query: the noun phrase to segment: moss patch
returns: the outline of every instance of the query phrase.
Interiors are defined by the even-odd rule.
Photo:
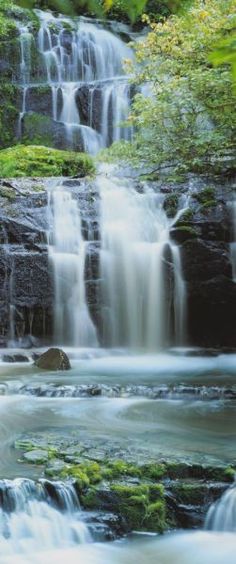
[[[70,176],[82,177],[94,173],[94,165],[91,157],[83,153],[70,152],[57,150],[40,146],[30,146],[18,145],[13,147],[0,151],[0,176],[4,178],[9,177],[29,177]]]
[[[166,527],[166,523],[165,519],[166,515],[166,510],[164,496],[164,487],[160,484],[155,486],[143,485],[133,486],[127,485],[112,485],[111,489],[115,496],[117,502],[118,510],[121,515],[125,520],[129,529],[132,530],[137,530],[163,532]]]
[[[178,210],[178,205],[179,197],[177,194],[173,193],[166,197],[163,206],[164,210],[166,211],[167,217],[172,218],[175,216]]]
[[[13,85],[6,83],[0,85],[0,147],[3,148],[14,142],[15,137],[16,133],[16,126],[18,118],[17,99],[18,101],[18,89]]]
[[[210,186],[206,187],[202,190],[198,192],[193,193],[192,196],[199,204],[203,205],[210,201],[214,201],[215,203],[215,191],[214,187]]]

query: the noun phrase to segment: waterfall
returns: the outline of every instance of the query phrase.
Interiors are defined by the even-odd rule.
[[[232,532],[236,532],[236,488],[234,484],[232,487],[228,489],[218,501],[211,506],[206,517],[205,528],[209,530],[217,531]]]
[[[81,513],[77,496],[73,485],[57,482],[40,481],[36,483],[26,479],[17,479],[12,481],[8,480],[0,480],[0,489],[1,508],[0,513],[0,546],[1,560],[15,554],[25,556],[27,563],[30,554],[43,552],[48,550],[69,548],[92,540],[86,526],[81,520]]]
[[[130,139],[132,132],[132,128],[122,126],[122,122],[127,118],[130,106],[131,90],[128,78],[123,73],[123,60],[132,58],[132,51],[122,40],[109,31],[102,28],[98,22],[92,22],[84,17],[70,19],[62,16],[54,17],[52,13],[36,10],[40,23],[37,42],[37,53],[40,61],[39,84],[31,79],[31,44],[33,37],[25,28],[20,28],[21,54],[22,54],[20,78],[23,92],[20,119],[19,134],[22,135],[22,121],[28,110],[26,102],[28,88],[38,90],[42,85],[47,85],[51,89],[52,107],[51,116],[53,123],[64,129],[62,134],[64,147],[76,150],[84,150],[94,155],[101,149],[120,139]]]
[[[31,50],[33,38],[32,34],[28,31],[27,27],[23,26],[19,26],[20,40],[20,50],[21,54],[20,71],[20,79],[22,86],[22,104],[21,111],[19,115],[18,130],[18,137],[21,138],[22,134],[22,122],[26,112],[26,101],[27,89],[31,79]]]
[[[87,304],[84,275],[85,267],[86,247],[87,243],[83,238],[81,224],[80,212],[77,200],[73,196],[69,189],[66,189],[62,183],[48,188],[49,213],[51,228],[49,235],[49,257],[51,261],[53,269],[55,292],[54,315],[54,336],[56,343],[67,344],[74,346],[95,346],[97,343],[96,331],[90,316]]]
[[[104,341],[112,346],[124,345],[132,348],[143,347],[150,350],[158,350],[171,344],[183,344],[185,313],[185,285],[182,277],[180,256],[178,247],[172,244],[169,237],[169,231],[171,224],[163,210],[162,201],[162,195],[145,186],[142,193],[138,192],[130,180],[100,176],[97,181],[100,190],[101,200],[101,250],[100,259],[101,269]],[[169,314],[172,303],[174,311],[174,336],[172,341]],[[172,274],[174,290],[169,286],[167,272],[168,267]],[[171,258],[166,259],[169,253]]]

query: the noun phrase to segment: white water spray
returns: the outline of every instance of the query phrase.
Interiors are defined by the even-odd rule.
[[[112,346],[125,345],[132,348],[143,347],[150,350],[158,350],[171,344],[170,310],[174,308],[174,343],[183,344],[185,317],[185,285],[182,277],[180,256],[178,247],[171,242],[169,238],[170,223],[163,209],[161,195],[144,186],[142,193],[138,193],[130,181],[100,176],[97,181],[99,186],[101,197],[101,235],[102,239],[100,260],[101,266],[104,339]],[[165,271],[168,266],[172,274],[174,288],[172,292],[168,287],[168,278]],[[168,248],[171,254],[169,265],[166,256]]]

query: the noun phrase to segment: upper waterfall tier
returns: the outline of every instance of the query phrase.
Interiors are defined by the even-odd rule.
[[[23,89],[19,128],[19,136],[27,134],[32,113],[50,115],[52,121],[51,128],[55,146],[83,150],[93,154],[115,141],[123,138],[129,139],[133,131],[122,124],[128,115],[131,97],[131,89],[128,79],[123,70],[124,60],[132,58],[132,51],[120,38],[104,28],[97,22],[93,23],[83,18],[72,19],[54,16],[50,13],[36,10],[41,24],[36,40],[26,27],[20,27],[21,54],[20,73],[20,82]],[[47,90],[46,86],[50,92],[50,100]],[[37,62],[35,70],[35,55]]]

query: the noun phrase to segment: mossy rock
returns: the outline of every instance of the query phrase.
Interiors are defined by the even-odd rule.
[[[189,208],[185,210],[179,218],[179,220],[175,223],[175,227],[184,226],[190,222],[192,222],[194,217],[194,213],[192,209]]]
[[[172,193],[167,196],[164,201],[163,207],[166,213],[167,217],[172,218],[175,216],[178,210],[178,206],[179,198],[178,194],[174,193]]]
[[[194,239],[198,237],[198,234],[195,228],[188,225],[181,224],[176,227],[172,228],[170,232],[171,238],[177,242],[177,243],[181,244],[190,239]]]
[[[16,145],[16,146],[0,151],[0,177],[4,178],[9,177],[31,177],[70,176],[82,177],[93,174],[95,169],[92,158],[86,154],[58,150],[41,146],[34,146]]]
[[[14,143],[17,131],[18,114],[19,90],[15,85],[6,82],[0,85],[0,147],[3,148],[8,146]]]
[[[111,485],[111,491],[115,494],[118,510],[119,512],[127,524],[129,530],[137,530],[159,532],[164,532],[166,525],[166,509],[164,497],[164,489],[162,485],[151,486],[147,485],[129,486],[131,485]]]
[[[196,200],[199,204],[203,205],[210,201],[212,202],[213,200],[215,203],[215,191],[214,187],[210,186],[208,186],[198,192],[196,192],[192,193],[192,198]]]

